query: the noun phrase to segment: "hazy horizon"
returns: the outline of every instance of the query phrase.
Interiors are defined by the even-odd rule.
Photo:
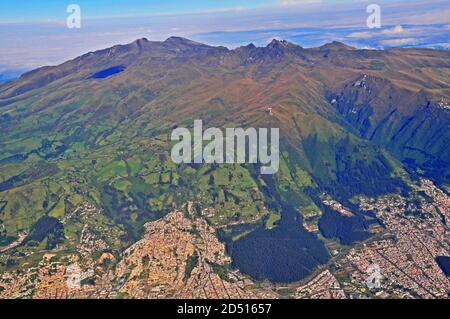
[[[366,11],[367,6],[375,1],[355,0],[346,1],[332,0],[288,0],[218,1],[192,1],[187,4],[174,0],[161,3],[154,1],[117,1],[108,6],[104,0],[90,1],[77,1],[81,9],[81,29],[68,29],[65,22],[69,15],[66,11],[66,5],[49,0],[38,4],[21,1],[0,4],[0,57],[0,73],[4,75],[18,73],[47,65],[56,65],[88,52],[120,44],[129,43],[144,36],[150,40],[160,41],[172,36],[180,36],[211,45],[221,45],[232,48],[251,43],[260,46],[266,45],[273,38],[288,40],[304,47],[316,47],[335,40],[360,48],[421,47],[443,49],[449,49],[448,34],[450,27],[448,1],[403,1],[376,1],[381,8],[381,29],[369,29],[365,22],[369,15]]]

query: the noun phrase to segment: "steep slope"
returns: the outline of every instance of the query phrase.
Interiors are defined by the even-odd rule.
[[[449,108],[444,105],[444,98],[440,101],[433,101],[424,90],[416,92],[400,87],[388,80],[382,78],[364,75],[360,78],[345,85],[335,98],[337,110],[345,117],[347,121],[357,128],[360,136],[373,142],[387,149],[413,171],[420,167],[426,175],[440,182],[448,181],[449,177],[450,152],[448,148],[450,141],[450,134],[448,127]]]

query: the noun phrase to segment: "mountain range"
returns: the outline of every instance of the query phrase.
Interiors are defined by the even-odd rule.
[[[72,251],[79,243],[83,225],[67,223],[67,216],[86,201],[105,212],[97,220],[98,227],[107,228],[115,234],[108,242],[108,250],[117,255],[144,236],[146,223],[159,220],[176,208],[193,202],[194,211],[216,229],[218,238],[225,244],[233,266],[256,279],[277,282],[291,282],[303,279],[330,259],[329,241],[334,240],[344,245],[351,245],[371,237],[371,227],[384,225],[374,215],[360,210],[354,202],[357,196],[373,197],[395,193],[407,196],[414,182],[425,176],[446,190],[450,181],[450,52],[427,49],[362,50],[337,42],[307,49],[287,41],[274,39],[264,48],[252,44],[234,49],[211,46],[178,37],[172,37],[160,43],[141,38],[131,43],[89,53],[56,66],[46,66],[24,74],[19,79],[0,85],[0,246],[6,246],[18,241],[19,251],[52,250]],[[174,164],[170,158],[170,132],[177,127],[192,127],[195,119],[201,119],[207,127],[280,127],[281,161],[279,172],[272,176],[261,176],[256,164]],[[343,216],[323,205],[323,196],[329,196],[352,210],[353,216]],[[4,267],[17,267],[25,261],[32,264],[32,258],[15,256]],[[320,232],[310,233],[303,228],[303,221],[313,220]]]

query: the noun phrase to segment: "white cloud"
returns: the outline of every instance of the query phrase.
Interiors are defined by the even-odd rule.
[[[390,29],[386,29],[381,32],[382,34],[391,35],[395,35],[404,33],[405,31],[401,25],[398,25]]]
[[[385,36],[394,36],[409,33],[400,25],[398,25],[391,28],[382,30],[381,32],[371,31],[354,32],[348,35],[348,37],[355,38],[363,39],[367,39],[381,35],[380,34],[380,33]]]
[[[380,41],[380,44],[384,46],[395,46],[410,45],[414,45],[418,44],[419,41],[417,39],[413,38],[402,38],[398,39],[389,39]]]
[[[361,32],[354,32],[348,35],[348,37],[354,38],[367,39],[373,37],[377,35],[377,33],[368,31],[365,31]]]

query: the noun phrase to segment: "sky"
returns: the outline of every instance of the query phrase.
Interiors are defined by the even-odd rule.
[[[124,17],[133,16],[188,13],[199,12],[211,12],[246,8],[250,9],[259,7],[272,5],[280,3],[279,1],[269,0],[228,0],[224,1],[212,0],[103,0],[74,0],[70,1],[52,0],[17,0],[15,1],[3,1],[0,4],[0,21],[39,21],[52,20],[64,18],[66,6],[71,3],[77,4],[82,8],[86,18]],[[289,3],[290,0],[280,2]]]
[[[209,44],[235,47],[252,42],[257,45],[265,45],[273,38],[280,38],[292,41],[305,47],[317,46],[335,40],[341,41],[361,48],[422,47],[449,49],[450,0],[221,0],[67,0],[0,0],[0,75],[17,73],[46,65],[55,65],[85,53],[118,44],[128,43],[138,38],[145,37],[151,40],[163,40],[170,36],[182,36]],[[68,29],[66,22],[68,15],[65,8],[72,3],[81,7],[81,29]],[[366,22],[368,15],[367,6],[372,3],[380,5],[382,26],[378,29],[369,29]]]

